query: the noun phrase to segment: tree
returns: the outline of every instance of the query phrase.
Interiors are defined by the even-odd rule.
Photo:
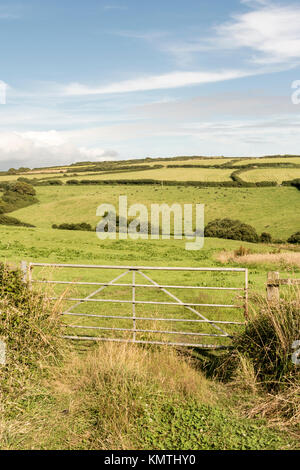
[[[288,243],[295,244],[300,244],[300,231],[297,232],[291,235],[289,239],[288,240],[287,239]]]
[[[271,243],[272,241],[272,237],[270,233],[266,232],[262,232],[262,234],[260,236],[260,241],[263,243]]]

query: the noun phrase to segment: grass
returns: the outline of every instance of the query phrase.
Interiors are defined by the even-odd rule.
[[[119,195],[126,195],[128,199],[128,206],[137,202],[144,204],[150,209],[150,203],[166,204],[180,203],[205,204],[205,224],[216,218],[222,218],[226,215],[233,219],[238,219],[255,227],[258,232],[267,231],[275,238],[286,238],[299,229],[294,213],[300,210],[300,201],[297,189],[288,187],[262,188],[200,188],[162,187],[156,188],[152,186],[139,187],[127,186],[118,186],[92,187],[88,186],[36,187],[39,204],[15,212],[11,215],[25,222],[32,223],[40,229],[50,229],[53,224],[86,222],[95,227],[99,220],[96,216],[96,209],[100,204],[110,202],[118,208],[118,201]]]
[[[290,271],[294,269],[300,268],[300,252],[290,252],[268,253],[252,253],[246,254],[242,256],[238,256],[233,252],[227,252],[225,251],[218,254],[217,259],[225,264],[232,263],[236,263],[244,266],[246,265],[270,267],[274,269],[279,267],[282,269]]]
[[[261,157],[259,158],[244,158],[240,159],[236,162],[232,161],[234,166],[239,165],[255,164],[274,163],[289,163],[300,164],[300,157],[289,157],[285,158],[283,157],[271,158],[265,157]]]
[[[118,173],[118,172],[107,174],[97,174],[86,177],[86,179],[96,179],[103,180],[109,179],[113,180],[132,179],[146,179],[180,181],[230,181],[230,177],[232,170],[219,169],[193,168],[162,168],[150,170],[136,171],[131,172],[127,171]],[[83,179],[79,173],[77,179]],[[67,181],[68,179],[62,177],[62,181]]]
[[[263,169],[251,169],[241,174],[241,178],[247,182],[272,181],[276,181],[279,185],[284,181],[300,178],[300,168],[267,168]]]
[[[105,450],[120,449],[208,450],[287,449],[297,447],[296,440],[279,431],[268,428],[262,419],[241,418],[233,408],[229,411],[218,399],[218,388],[199,371],[194,360],[170,349],[143,348],[131,345],[102,344],[80,354],[73,350],[61,365],[48,367],[47,373],[23,387],[23,396],[14,401],[1,416],[1,449],[101,449]]]
[[[57,314],[66,303],[65,299],[55,306],[46,302],[41,310],[33,289],[31,296],[32,305],[30,318],[2,294],[1,309],[6,318],[0,334],[8,339],[8,369],[0,378],[1,391],[0,448],[5,449],[282,449],[299,449],[299,389],[296,383],[276,391],[262,389],[258,369],[250,358],[239,352],[239,368],[227,384],[212,378],[208,364],[218,364],[219,355],[206,353],[202,350],[175,349],[162,347],[107,343],[96,344],[84,343],[52,342],[62,326]],[[16,211],[12,215],[35,225],[35,229],[1,226],[0,257],[15,265],[24,259],[30,261],[90,264],[215,267],[223,266],[220,254],[225,252],[227,266],[249,266],[249,291],[264,294],[267,270],[281,270],[281,277],[299,277],[298,253],[286,246],[281,253],[273,253],[274,245],[242,243],[249,252],[245,257],[231,257],[240,247],[241,241],[206,239],[203,249],[195,252],[185,251],[185,240],[99,240],[94,233],[53,230],[50,225],[66,222],[87,222],[94,226],[98,221],[95,215],[98,205],[109,202],[118,205],[118,195],[127,195],[129,203],[184,203],[205,203],[205,222],[227,216],[253,225],[259,233],[265,231],[276,237],[285,239],[298,230],[299,194],[295,188],[285,187],[259,188],[209,188],[133,186],[65,186],[61,187],[37,187],[38,204]],[[152,276],[157,282],[209,286],[240,286],[243,280],[240,275],[225,273],[203,273],[195,275],[175,272],[163,273],[155,272]],[[120,272],[52,270],[36,270],[33,277],[100,282],[111,279]],[[198,292],[185,292],[182,299],[208,303],[226,300],[224,293]],[[203,314],[222,319],[242,319],[242,311],[203,308]],[[174,315],[174,308],[136,305],[136,313]],[[130,300],[132,291],[121,286],[103,292],[103,298],[113,297]],[[131,305],[101,305],[102,312],[132,314]],[[87,286],[65,291],[64,286],[56,291],[64,296],[87,295],[94,289]],[[150,294],[136,288],[137,299],[149,300]],[[88,313],[96,312],[96,305],[88,304],[79,308]],[[157,300],[170,300],[156,290],[151,294]],[[163,328],[155,322],[142,324],[147,328]],[[190,313],[179,308],[179,315],[189,319]],[[100,324],[93,318],[83,326],[95,326]],[[226,296],[227,301],[241,301],[230,293]],[[132,327],[132,321],[123,320],[122,327]],[[85,319],[72,317],[73,326]],[[131,277],[124,278],[122,282],[131,282]],[[158,333],[163,340],[167,335]],[[143,332],[139,338],[148,337]],[[211,169],[205,170],[209,176]]]

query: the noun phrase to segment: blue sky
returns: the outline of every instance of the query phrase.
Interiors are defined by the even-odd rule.
[[[183,155],[259,156],[269,154],[300,154],[300,106],[292,103],[292,82],[300,79],[300,1],[252,0],[151,0],[84,0],[11,0],[4,2],[0,0],[0,136],[0,168],[27,166],[33,167],[87,160],[101,160]]]

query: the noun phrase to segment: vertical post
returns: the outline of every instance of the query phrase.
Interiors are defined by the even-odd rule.
[[[244,307],[244,311],[245,319],[247,322],[249,318],[248,305],[248,269],[246,269],[245,272],[245,295],[244,300],[245,302]]]
[[[268,272],[267,285],[267,300],[270,302],[278,302],[279,300],[279,272]]]
[[[136,323],[135,316],[136,318],[135,305],[135,272],[133,269],[132,274],[132,304],[133,322],[133,331],[134,329],[133,336],[133,341],[137,340],[136,339],[136,331],[135,333],[136,327]]]
[[[29,262],[28,269],[28,278],[29,288],[31,291],[32,287],[32,270],[33,268]]]
[[[4,341],[0,340],[0,365],[6,365],[6,343]]]
[[[28,268],[27,263],[26,261],[22,261],[21,264],[21,270],[23,274],[23,282],[26,283],[28,279]]]

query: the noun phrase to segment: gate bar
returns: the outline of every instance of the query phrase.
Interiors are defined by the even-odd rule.
[[[218,323],[222,324],[245,325],[245,322],[226,321],[216,320],[208,320],[184,319],[164,318],[142,317],[135,317],[135,320],[139,320],[160,321],[164,321],[185,322],[189,322],[206,323],[211,324]],[[89,314],[69,312],[67,314],[66,312],[61,315],[75,316],[84,317],[91,317],[111,319],[119,319],[132,320],[132,317],[124,316],[113,316],[105,315]]]
[[[231,287],[218,287],[210,286],[212,287],[204,286],[190,286],[168,285],[162,285],[140,284],[135,284],[135,287],[161,288],[163,288],[198,289],[223,290],[245,290],[245,288]],[[133,284],[117,283],[110,284],[110,283],[85,282],[60,281],[36,280],[31,281],[34,283],[64,284],[81,285],[90,285],[110,287],[116,286],[121,287],[133,287]]]
[[[97,302],[118,303],[122,303],[141,304],[162,305],[185,306],[187,307],[192,306],[215,307],[234,308],[243,308],[245,307],[240,305],[214,304],[209,304],[187,303],[164,302],[144,301],[129,300],[99,299],[92,299],[68,298],[63,301],[78,301],[78,305],[85,302]],[[60,297],[49,297],[49,300],[56,300],[60,299]]]
[[[159,333],[164,334],[173,334],[195,336],[221,337],[225,337],[232,338],[232,336],[226,334],[220,335],[222,334],[199,333],[191,332],[167,331],[161,330],[150,330],[131,328],[120,328],[104,327],[90,326],[72,325],[64,324],[63,326],[67,328],[88,329],[97,330],[122,331],[133,332],[134,334],[137,332]]]
[[[81,336],[75,336],[63,335],[62,338],[67,339],[75,340],[98,341],[118,342],[138,344],[149,344],[173,346],[186,346],[199,348],[204,349],[232,349],[232,346],[213,345],[205,344],[181,343],[156,341],[134,340],[129,340],[110,338],[97,337]]]
[[[206,268],[200,267],[163,267],[127,266],[120,266],[98,265],[81,265],[75,264],[39,263],[34,263],[30,262],[28,266],[38,266],[68,268],[83,268],[100,269],[104,269],[133,270],[137,271],[138,270],[149,270],[172,271],[218,271],[241,272],[245,272],[246,268],[214,268],[204,267]]]

